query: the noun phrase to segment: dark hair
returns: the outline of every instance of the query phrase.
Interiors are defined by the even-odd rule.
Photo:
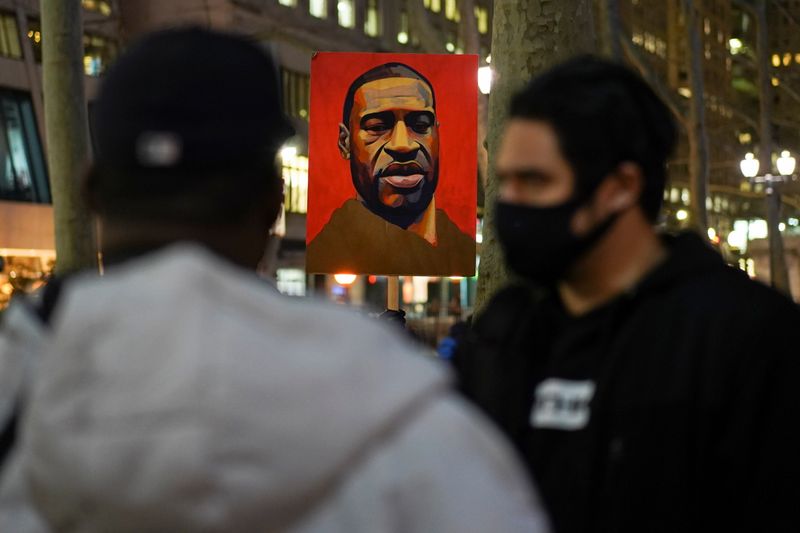
[[[644,175],[643,190],[639,202],[645,214],[652,221],[656,221],[661,206],[666,177],[666,161],[673,151],[676,141],[676,128],[670,111],[641,77],[622,65],[592,56],[581,56],[550,69],[536,78],[513,98],[509,116],[543,121],[552,126],[558,137],[562,154],[572,167],[576,177],[576,196],[588,198],[605,177],[621,163],[627,161],[639,163]]]
[[[380,65],[369,70],[354,80],[349,87],[345,98],[342,119],[342,123],[349,127],[349,121],[353,106],[355,92],[364,84],[382,79],[393,78],[399,77],[416,79],[425,83],[430,89],[433,100],[433,108],[436,108],[435,92],[433,86],[427,78],[416,70],[402,63],[394,62]]]
[[[116,61],[104,78],[92,114],[95,163],[86,183],[93,207],[106,217],[112,218],[207,223],[235,222],[267,200],[278,205],[281,195],[279,174],[276,167],[276,155],[280,146],[294,131],[282,109],[278,69],[273,59],[256,41],[236,35],[191,27],[168,29],[146,35],[131,45]]]
[[[106,219],[122,221],[151,220],[159,222],[177,222],[202,225],[236,223],[255,209],[264,209],[268,216],[276,215],[283,197],[282,182],[275,158],[265,158],[261,161],[253,161],[246,165],[226,170],[195,171],[166,169],[155,169],[145,172],[94,165],[88,175],[86,186],[91,208]]]

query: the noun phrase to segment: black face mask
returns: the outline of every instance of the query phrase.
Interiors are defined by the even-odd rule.
[[[612,215],[586,235],[581,237],[575,236],[571,230],[572,219],[578,209],[583,205],[582,200],[574,199],[553,207],[533,207],[507,203],[500,201],[496,202],[495,213],[496,233],[504,251],[507,264],[513,272],[541,286],[552,287],[560,280],[564,278],[576,261],[591,249],[616,221],[617,214]]]

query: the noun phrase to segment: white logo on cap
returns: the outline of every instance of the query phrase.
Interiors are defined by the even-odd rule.
[[[167,167],[174,166],[180,159],[182,155],[182,143],[180,137],[176,134],[172,132],[157,132],[149,131],[141,134],[137,142],[137,157],[139,164],[149,167]]]

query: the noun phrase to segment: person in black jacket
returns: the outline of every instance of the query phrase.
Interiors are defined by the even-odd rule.
[[[695,233],[664,237],[654,229],[663,195],[666,161],[675,144],[675,126],[667,108],[641,78],[620,65],[583,56],[549,70],[515,96],[496,164],[500,185],[495,211],[496,230],[510,269],[529,284],[513,286],[495,295],[456,354],[462,389],[510,436],[527,462],[553,520],[555,532],[800,531],[800,399],[800,359],[794,339],[800,324],[798,308],[787,298],[725,265],[720,256]]]

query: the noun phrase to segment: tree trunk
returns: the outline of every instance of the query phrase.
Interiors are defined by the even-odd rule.
[[[701,20],[695,0],[685,0],[684,5],[686,21],[687,40],[689,47],[687,71],[692,95],[690,103],[687,132],[690,153],[689,158],[689,176],[690,180],[692,224],[701,235],[706,235],[708,228],[706,202],[710,169],[709,145],[705,111],[705,88],[703,67],[704,53],[701,29]]]
[[[772,133],[772,119],[773,97],[771,84],[770,59],[767,19],[767,9],[766,0],[758,0],[756,7],[757,29],[757,57],[759,85],[760,119],[760,174],[769,176],[772,172],[772,154],[773,150]],[[780,194],[777,184],[767,182],[767,216],[770,262],[770,278],[772,287],[788,295],[790,295],[790,286],[784,256],[782,237],[779,230],[781,201]]]
[[[84,83],[81,8],[81,0],[41,0],[43,47],[43,88],[47,145],[47,157],[53,198],[57,270],[61,274],[97,266],[97,252],[93,222],[82,193],[81,181],[88,166],[89,148]]]
[[[497,194],[498,186],[493,169],[493,160],[497,151],[510,100],[513,94],[534,76],[553,64],[560,62],[578,53],[590,52],[596,49],[592,0],[495,0],[494,5],[492,43],[492,64],[495,76],[489,103],[489,124],[488,133],[489,169],[487,182],[481,260],[475,309],[479,313],[495,292],[507,282],[508,274],[503,261],[501,250],[494,231],[494,204]]]
[[[459,30],[465,53],[480,55],[480,36],[475,15],[475,5],[474,0],[462,0],[460,5],[461,19]],[[479,179],[483,180],[482,186],[484,187],[488,168],[488,153],[485,144],[488,127],[488,99],[486,95],[478,94],[478,103],[477,145],[478,174]],[[483,59],[479,57],[479,62]]]
[[[620,38],[623,33],[619,7],[619,0],[600,0],[598,12],[601,18],[599,26],[603,29],[601,38],[603,47],[604,54],[615,61],[622,62],[624,58]]]

